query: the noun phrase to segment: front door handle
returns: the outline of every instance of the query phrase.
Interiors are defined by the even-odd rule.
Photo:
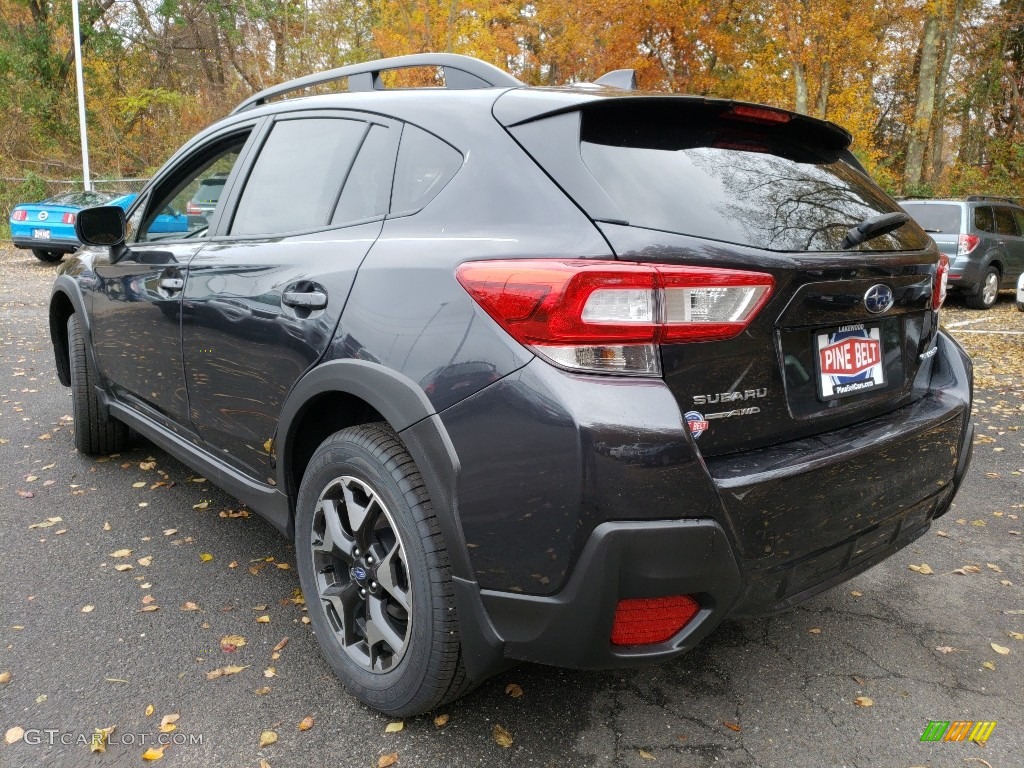
[[[184,286],[184,280],[180,278],[162,278],[159,283],[160,287],[169,292],[177,292],[182,290]]]
[[[322,309],[327,306],[327,297],[326,293],[319,291],[285,291],[282,296],[282,303],[287,306],[294,308],[299,308],[313,310]]]

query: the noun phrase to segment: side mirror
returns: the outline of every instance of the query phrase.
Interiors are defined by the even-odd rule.
[[[86,245],[115,247],[124,243],[126,231],[126,223],[125,212],[120,206],[99,206],[84,209],[78,212],[75,221],[75,232],[80,242]]]

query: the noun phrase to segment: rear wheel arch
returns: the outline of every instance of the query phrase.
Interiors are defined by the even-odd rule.
[[[54,351],[57,373],[60,383],[67,387],[71,385],[70,362],[68,354],[68,342],[67,323],[72,314],[79,314],[80,322],[85,327],[84,313],[77,311],[75,304],[66,292],[58,289],[51,297],[49,312],[50,335]]]

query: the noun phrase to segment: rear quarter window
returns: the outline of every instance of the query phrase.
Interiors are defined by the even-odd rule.
[[[391,205],[392,215],[407,215],[422,209],[447,185],[461,167],[463,160],[462,154],[445,142],[421,129],[407,124],[403,129],[395,171]]]
[[[992,208],[988,206],[978,206],[974,212],[974,225],[976,229],[983,232],[994,233],[995,227]]]

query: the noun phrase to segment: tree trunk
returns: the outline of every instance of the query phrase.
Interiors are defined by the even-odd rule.
[[[935,104],[936,81],[940,19],[938,11],[931,11],[925,20],[922,41],[914,121],[910,130],[904,174],[904,192],[920,183],[925,152]]]
[[[831,62],[826,60],[822,66],[822,73],[817,102],[817,115],[821,120],[826,118],[830,93],[831,81]]]
[[[938,180],[942,174],[944,163],[944,151],[945,135],[944,126],[946,115],[946,90],[951,63],[957,40],[963,8],[963,0],[955,0],[953,13],[945,32],[943,44],[943,55],[942,64],[939,70],[936,91],[936,103],[934,117],[932,123],[931,155],[930,159],[931,173],[931,180]]]
[[[795,111],[802,114],[808,114],[808,90],[805,71],[802,62],[794,61],[792,66],[795,90]]]

